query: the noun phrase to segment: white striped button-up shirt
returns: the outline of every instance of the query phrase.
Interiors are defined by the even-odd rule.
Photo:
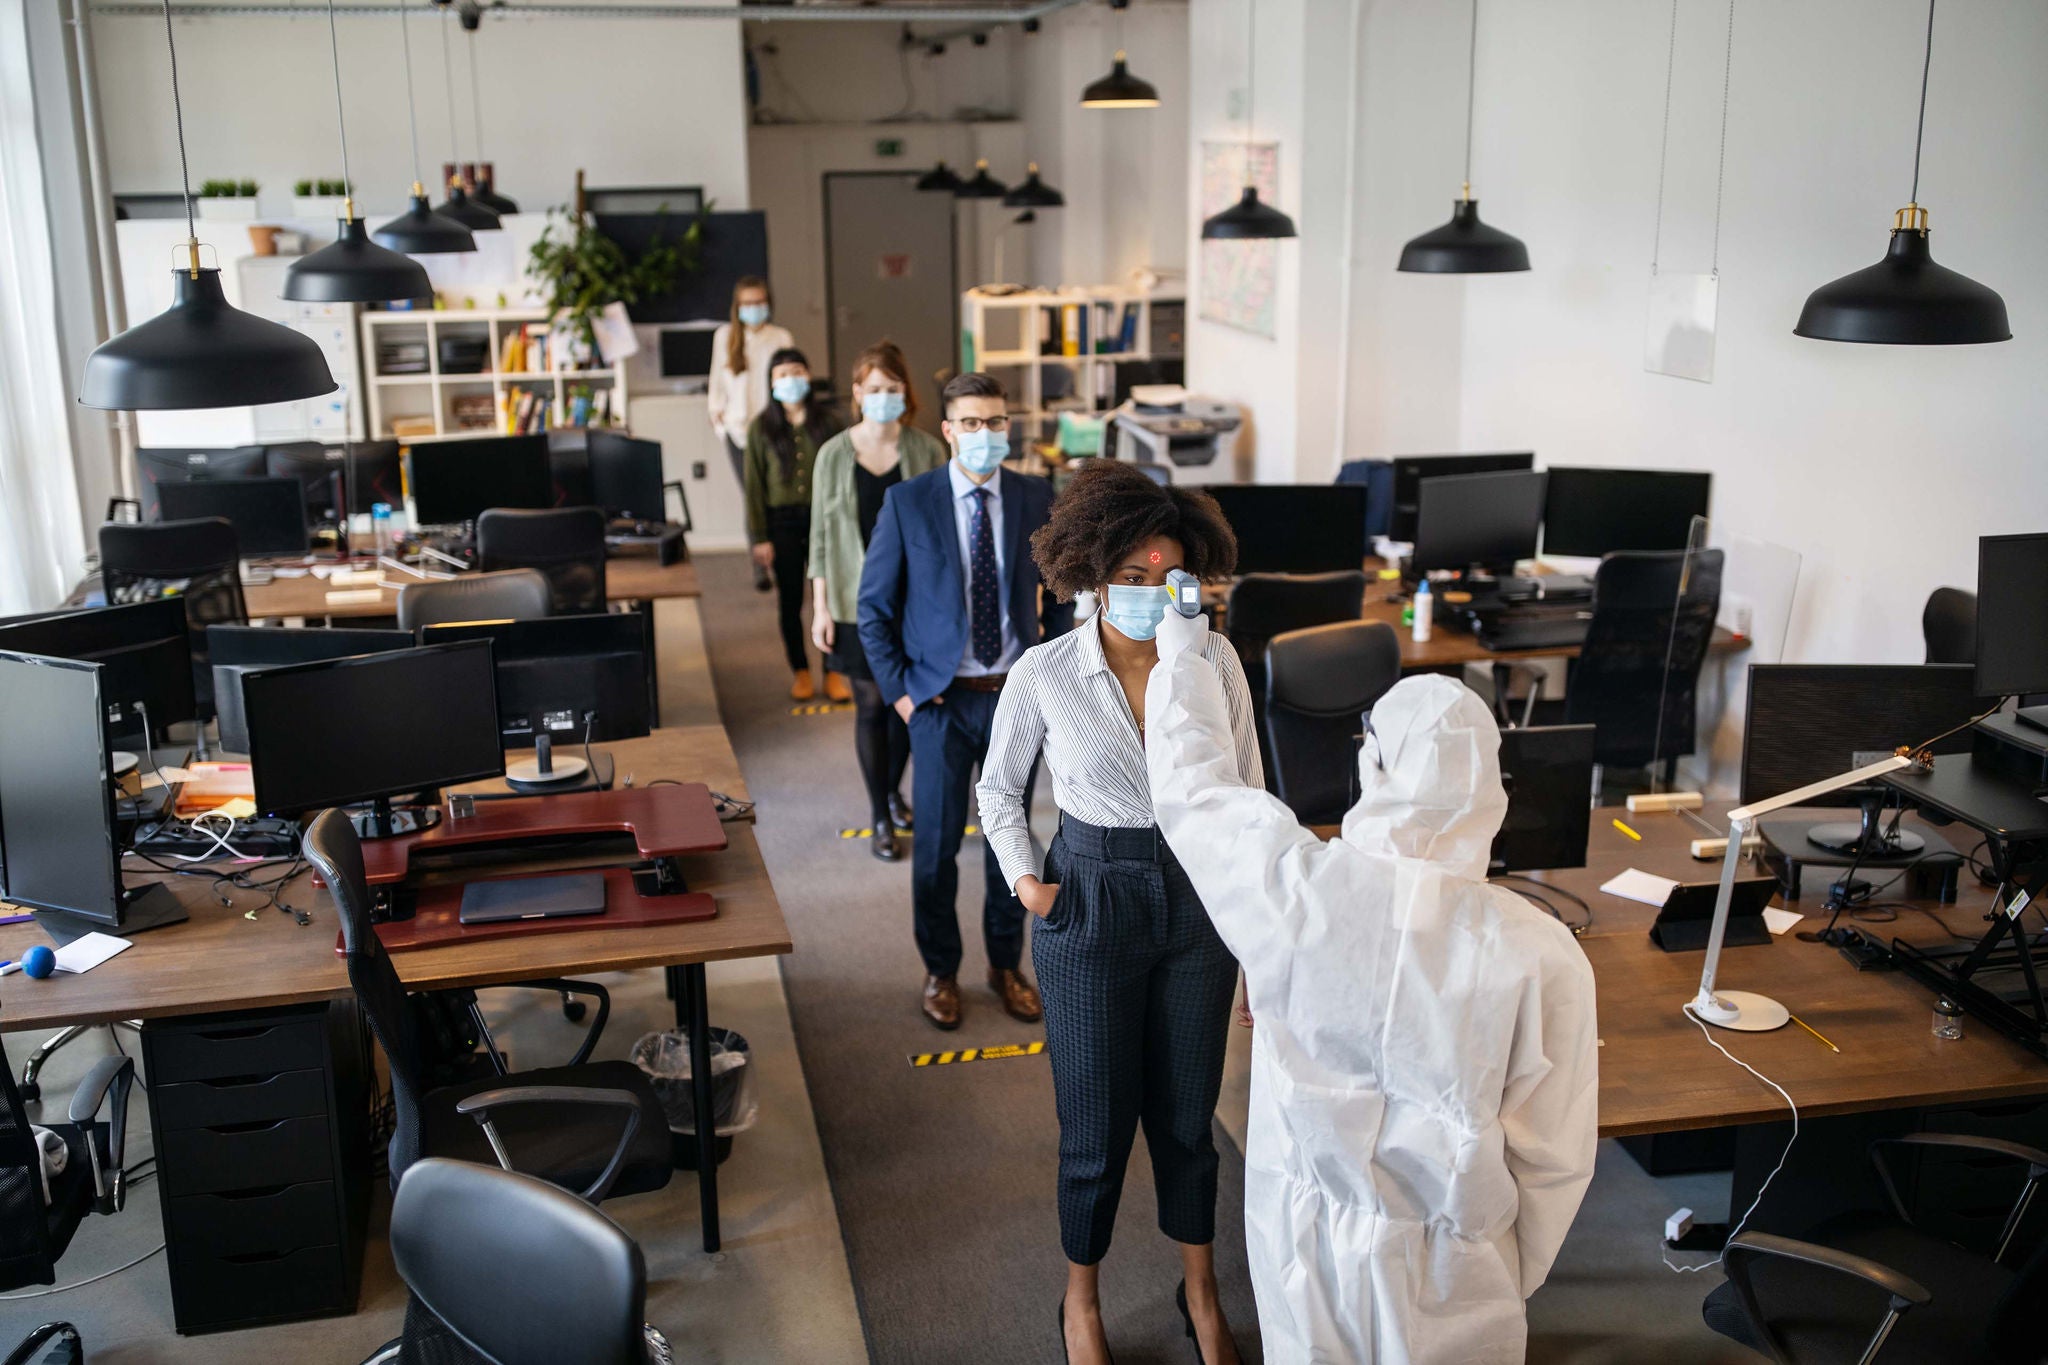
[[[1059,638],[1027,649],[1010,672],[999,701],[977,791],[983,835],[998,855],[1006,881],[1013,889],[1024,875],[1042,875],[1032,850],[1022,793],[1033,762],[1042,753],[1059,810],[1085,823],[1108,828],[1146,828],[1155,823],[1142,738],[1124,692],[1103,654],[1099,614]],[[1222,679],[1241,777],[1252,787],[1264,786],[1248,687],[1234,649],[1225,637],[1210,631],[1199,649]]]

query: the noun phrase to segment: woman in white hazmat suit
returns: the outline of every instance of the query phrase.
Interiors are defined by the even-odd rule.
[[[1330,843],[1305,830],[1277,798],[1240,781],[1222,689],[1199,649],[1206,624],[1167,612],[1147,696],[1149,773],[1158,824],[1243,971],[1256,1019],[1246,1174],[1246,1236],[1267,1360],[1510,1365],[1525,1358],[1525,1299],[1544,1281],[1592,1176],[1596,1137],[1597,1073],[1594,977],[1569,931],[1518,895],[1484,882],[1490,845],[1505,813],[1497,726],[1478,697],[1452,679],[1427,675],[1401,681],[1373,707],[1360,760],[1361,796]]]

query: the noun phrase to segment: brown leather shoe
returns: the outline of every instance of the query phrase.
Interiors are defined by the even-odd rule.
[[[817,693],[814,679],[809,670],[795,671],[790,692],[792,700],[802,703],[812,701]]]
[[[851,701],[853,696],[848,678],[839,672],[828,670],[825,676],[825,694],[829,701],[836,703],[843,703]]]
[[[926,975],[922,994],[922,1010],[928,1021],[941,1030],[950,1031],[957,1029],[961,1022],[961,1006],[957,978],[952,975],[942,976]]]
[[[1036,989],[1016,970],[991,968],[988,979],[989,985],[999,998],[1005,1011],[1020,1022],[1035,1023],[1042,1018],[1042,1002]]]

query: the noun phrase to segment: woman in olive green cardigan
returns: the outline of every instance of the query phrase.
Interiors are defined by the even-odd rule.
[[[746,521],[753,557],[760,570],[772,571],[777,592],[780,628],[793,678],[791,696],[800,702],[816,696],[801,621],[811,530],[812,473],[817,449],[839,430],[839,424],[827,405],[810,399],[810,370],[803,354],[792,347],[775,351],[769,365],[771,400],[749,425],[743,456]]]
[[[813,589],[813,641],[828,654],[828,692],[839,673],[849,678],[856,707],[856,750],[871,803],[871,850],[878,859],[895,862],[900,856],[894,831],[910,829],[911,813],[899,790],[909,753],[908,732],[902,720],[884,701],[866,663],[857,628],[857,597],[866,546],[889,487],[943,465],[948,457],[944,443],[910,424],[918,409],[906,362],[898,347],[885,341],[862,351],[853,368],[853,400],[861,420],[820,447],[815,464],[808,567]]]

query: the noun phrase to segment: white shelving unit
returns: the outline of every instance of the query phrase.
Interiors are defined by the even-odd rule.
[[[461,310],[419,310],[365,311],[361,317],[363,358],[368,377],[365,387],[370,429],[375,438],[390,439],[397,435],[393,423],[412,419],[403,440],[418,441],[491,434],[502,430],[499,414],[507,390],[531,389],[549,401],[549,429],[567,425],[572,391],[579,385],[611,389],[610,426],[625,427],[629,386],[624,363],[599,368],[551,367],[543,371],[503,372],[496,368],[508,339],[529,324],[548,319],[543,309]],[[486,369],[475,373],[446,373],[441,370],[440,342],[449,335],[484,341],[487,346]],[[378,373],[381,340],[423,341],[429,368],[421,373]],[[489,397],[489,421],[483,425],[460,425],[453,410],[457,399]],[[558,349],[550,347],[550,362],[559,361]]]
[[[1116,365],[1180,357],[1179,348],[1153,350],[1154,308],[1163,304],[1186,305],[1183,295],[1144,292],[1104,284],[994,294],[979,286],[962,294],[963,365],[994,374],[1010,388],[1013,414],[1034,426],[1053,419],[1063,410],[1097,414],[1113,406]],[[1056,309],[1062,322],[1077,313],[1085,319],[1083,335],[1076,338],[1074,354],[1043,354],[1040,347],[1048,338],[1063,342],[1064,332],[1059,324],[1047,331],[1044,309]],[[1047,369],[1066,371],[1066,393],[1047,395]],[[1103,349],[1122,347],[1126,311],[1134,314],[1130,349]]]

